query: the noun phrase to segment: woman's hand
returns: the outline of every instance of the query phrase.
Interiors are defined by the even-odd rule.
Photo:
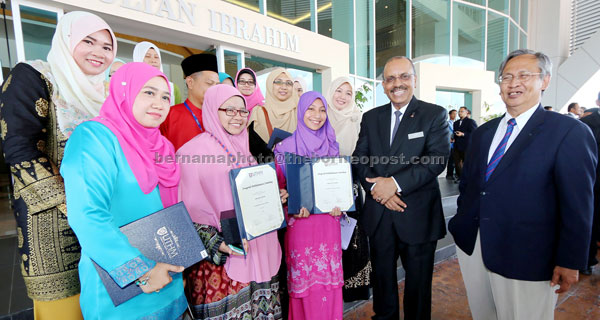
[[[294,218],[307,218],[310,214],[310,213],[306,208],[302,207],[299,213],[299,214],[294,215]]]
[[[175,272],[179,273],[184,271],[184,266],[177,266],[158,262],[153,269],[152,269],[139,279],[146,279],[149,275],[149,278],[146,283],[146,285],[139,285],[143,292],[146,293],[158,292],[172,281],[172,278],[169,274],[169,272]]]
[[[232,249],[223,241],[220,246],[218,250],[229,255],[244,255],[237,252]],[[247,253],[248,253],[248,247],[249,249],[248,243],[246,239],[242,239],[242,243],[244,251]]]
[[[287,197],[288,199],[289,195],[286,189],[280,189],[280,193],[281,203],[284,204],[287,202]]]
[[[331,216],[336,217],[341,215],[342,213],[340,208],[339,207],[335,207],[330,213]]]

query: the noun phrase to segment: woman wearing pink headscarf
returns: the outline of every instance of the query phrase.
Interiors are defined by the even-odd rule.
[[[28,295],[33,301],[35,319],[82,319],[79,303],[80,284],[77,268],[81,248],[67,222],[63,179],[58,172],[62,159],[66,142],[77,125],[98,115],[100,108],[106,97],[104,87],[104,72],[111,64],[117,52],[117,41],[110,27],[99,17],[88,12],[74,11],[66,14],[59,20],[46,61],[36,60],[17,64],[2,86],[0,119],[2,146],[6,161],[10,167],[14,188],[14,198],[13,203],[19,239],[19,255],[22,259],[21,269]]]
[[[247,108],[250,113],[255,106],[264,106],[264,101],[265,99],[258,84],[256,74],[252,69],[248,68],[243,68],[238,71],[236,75],[235,82],[235,86],[245,98],[247,104]]]
[[[189,159],[181,163],[181,183],[179,187],[179,197],[185,204],[209,253],[209,258],[192,267],[188,272],[186,290],[195,318],[200,319],[281,319],[281,306],[279,301],[277,273],[280,265],[281,251],[276,232],[272,232],[249,241],[244,244],[247,249],[246,257],[234,253],[223,240],[220,223],[221,213],[234,208],[229,176],[230,169],[248,166],[256,163],[249,150],[248,133],[246,127],[249,113],[247,109],[245,100],[238,90],[231,86],[222,84],[210,88],[206,91],[203,109],[203,116],[206,132],[195,137],[180,148],[177,153],[179,159]],[[282,189],[282,203],[287,197],[287,193]],[[218,162],[219,158],[229,160]]]
[[[118,228],[176,203],[179,178],[179,166],[173,162],[157,162],[154,157],[174,158],[174,146],[160,134],[158,127],[165,119],[169,110],[171,95],[166,76],[157,69],[144,63],[129,63],[121,67],[112,77],[109,96],[100,110],[100,116],[77,127],[68,142],[61,169],[67,197],[68,221],[79,240],[82,250],[79,272],[82,285],[80,302],[84,319],[176,319],[185,311],[187,304],[183,290],[182,267],[156,262],[146,257],[132,245]],[[93,262],[105,270],[119,286],[137,285],[145,292],[115,307],[102,282]]]

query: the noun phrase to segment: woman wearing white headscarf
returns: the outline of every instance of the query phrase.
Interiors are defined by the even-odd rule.
[[[329,120],[335,131],[340,150],[340,155],[351,156],[355,148],[359,133],[362,113],[355,103],[355,93],[350,77],[339,77],[334,80],[329,88],[327,98],[329,106],[327,110]],[[344,278],[343,297],[345,302],[369,299],[369,292],[371,268],[367,238],[362,228],[357,225],[354,230],[349,247],[343,251],[342,260]],[[356,207],[361,209],[363,196],[360,184],[356,180],[354,186]],[[358,219],[359,211],[348,212],[349,216]]]
[[[163,73],[162,61],[161,54],[159,49],[156,45],[148,41],[144,41],[139,43],[134,47],[133,56],[133,62],[143,62],[148,64],[158,69]],[[173,93],[173,98],[171,101],[171,105],[174,105],[182,103],[180,90],[178,86],[173,83],[169,81],[170,88]]]
[[[116,38],[107,23],[97,16],[86,12],[75,11],[66,14],[59,20],[46,61],[37,60],[17,64],[2,86],[0,120],[2,145],[6,161],[10,166],[14,187],[14,206],[20,254],[22,261],[21,269],[29,296],[34,301],[34,315],[36,319],[82,319],[79,303],[80,286],[77,266],[80,258],[80,246],[66,219],[64,183],[59,171],[67,139],[79,124],[98,115],[101,106],[105,99],[104,82],[106,69],[110,66],[116,54],[117,46]]]

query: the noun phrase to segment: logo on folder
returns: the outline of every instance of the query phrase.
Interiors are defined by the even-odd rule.
[[[179,239],[172,230],[170,230],[165,226],[161,226],[156,232],[154,237],[156,249],[164,256],[168,256],[169,259],[171,259],[179,254],[180,245],[179,243]]]

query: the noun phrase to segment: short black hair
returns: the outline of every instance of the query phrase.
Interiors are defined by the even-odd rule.
[[[552,106],[544,106],[545,111],[546,110],[549,110],[553,108]]]
[[[462,106],[458,109],[464,109],[468,112],[470,112],[468,108],[466,106]]]
[[[569,112],[577,106],[575,105],[579,105],[578,104],[577,102],[573,102],[569,104],[568,107],[568,112]]]
[[[457,110],[453,109],[449,111],[449,114],[450,116],[453,112],[457,112]]]

